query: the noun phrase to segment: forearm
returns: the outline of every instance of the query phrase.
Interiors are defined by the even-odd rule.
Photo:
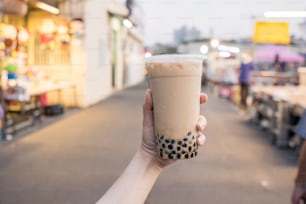
[[[105,194],[96,204],[119,204],[123,203],[128,204],[142,204],[146,199],[150,191],[161,172],[162,168],[157,165],[150,156],[143,152],[144,151],[139,150],[123,173],[112,186]]]
[[[298,173],[296,179],[296,183],[302,184],[305,185],[306,183],[306,142],[304,141],[300,154],[299,164]]]

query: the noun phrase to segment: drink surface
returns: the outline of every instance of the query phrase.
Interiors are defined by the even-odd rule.
[[[146,60],[146,66],[147,74],[149,78],[155,77],[172,76],[196,76],[201,75],[202,71],[202,61],[200,57],[195,55],[157,55],[159,56],[154,56],[147,59]]]

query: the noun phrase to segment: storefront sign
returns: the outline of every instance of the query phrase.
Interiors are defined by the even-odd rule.
[[[290,38],[289,27],[288,23],[284,22],[256,22],[255,28],[254,31],[253,41],[257,43],[264,43],[283,44],[289,44],[290,42]]]

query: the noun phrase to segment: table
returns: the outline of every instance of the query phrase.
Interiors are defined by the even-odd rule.
[[[275,137],[273,139],[276,145],[280,147],[287,146],[290,138],[289,134],[291,130],[293,125],[291,120],[293,111],[295,115],[297,111],[297,117],[301,116],[306,108],[306,86],[265,86],[261,87],[252,87],[251,90],[252,99],[258,103],[255,108],[256,116],[261,116],[254,120],[259,120],[260,124],[265,124],[265,128],[272,132]]]
[[[16,126],[18,125],[22,126],[22,128],[30,125],[34,125],[37,121],[42,122],[42,105],[40,102],[40,95],[51,92],[58,92],[58,101],[61,102],[61,91],[65,89],[73,89],[74,93],[73,94],[75,107],[77,105],[76,84],[72,82],[59,82],[55,83],[50,81],[42,81],[38,83],[31,83],[28,88],[26,93],[30,97],[23,97],[21,98],[14,94],[6,97],[6,100],[10,102],[15,102],[19,104],[19,109],[12,109],[6,108],[6,112],[5,116],[4,125],[5,133],[9,132],[14,134],[18,129],[22,129]],[[26,125],[19,125],[22,123],[26,123]],[[12,128],[11,132],[8,128]],[[25,118],[21,120],[20,118]]]

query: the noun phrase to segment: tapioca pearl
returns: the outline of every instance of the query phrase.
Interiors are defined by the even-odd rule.
[[[171,142],[171,144],[175,144],[176,142],[176,141],[172,139]]]
[[[179,147],[178,145],[176,149],[178,150],[176,151],[178,151],[182,150],[181,149],[180,145]]]
[[[183,156],[187,159],[190,157],[188,156],[190,155],[186,154]]]
[[[185,143],[181,146],[186,148],[187,146],[187,144]]]
[[[192,145],[193,142],[191,141],[187,142],[190,144],[188,145]]]
[[[193,147],[196,147],[196,143],[193,143]]]
[[[178,145],[182,145],[182,141],[178,141]]]
[[[166,146],[163,142],[162,147],[162,148],[166,148]]]
[[[160,138],[162,141],[164,138],[163,134]]]
[[[171,154],[169,154],[168,157],[170,159],[174,159],[173,155]]]
[[[194,134],[192,137],[192,140],[196,139],[195,138]]]
[[[163,157],[163,152],[160,152],[160,157]]]
[[[183,150],[181,153],[184,154],[186,154],[186,151]]]
[[[190,156],[192,159],[194,157],[194,153],[191,153]]]
[[[192,147],[190,145],[188,148],[189,153],[190,152],[192,151]]]
[[[166,144],[167,143],[169,143],[171,142],[167,139],[165,139]]]
[[[174,149],[173,152],[172,150],[170,154],[176,155],[176,151]]]
[[[188,138],[184,138],[183,141],[186,141],[184,142],[188,141]]]
[[[181,158],[181,154],[179,153],[176,155],[177,159],[180,159]]]
[[[191,131],[186,134],[189,136],[193,133]]]
[[[171,144],[169,144],[168,147],[168,149],[172,150],[173,149],[173,145]]]
[[[194,152],[195,156],[197,156],[198,152],[196,152],[198,151]]]

